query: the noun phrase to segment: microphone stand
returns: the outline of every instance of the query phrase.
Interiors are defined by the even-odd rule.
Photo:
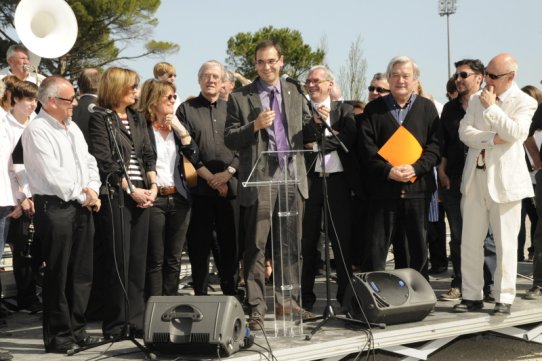
[[[305,340],[309,341],[323,326],[331,320],[337,320],[364,325],[364,322],[354,319],[337,316],[331,302],[331,272],[329,248],[330,244],[328,233],[328,217],[329,216],[327,178],[325,175],[325,158],[326,150],[325,146],[326,142],[325,137],[326,137],[325,130],[327,129],[337,141],[347,154],[349,151],[341,140],[336,135],[329,124],[325,120],[310,100],[306,98],[309,107],[313,115],[316,114],[320,119],[324,129],[321,133],[320,145],[318,152],[321,158],[321,165],[324,175],[322,178],[322,184],[324,215],[323,221],[324,225],[324,249],[326,269],[325,268],[326,290],[326,305],[322,315],[304,320],[306,322],[311,322],[321,320],[311,332],[305,336]],[[302,97],[304,95],[300,82],[290,81],[295,84]],[[347,269],[347,274],[349,265],[344,265]],[[341,260],[344,261],[341,253]]]
[[[124,199],[124,193],[122,189],[121,178],[118,182],[117,189],[119,204],[119,220],[121,245],[122,267],[122,279],[120,279],[121,285],[124,291],[124,324],[120,335],[113,339],[105,340],[78,348],[69,350],[66,355],[71,356],[83,351],[107,344],[113,344],[118,342],[127,340],[131,342],[144,353],[147,359],[153,360],[157,357],[152,353],[143,345],[135,339],[135,335],[131,330],[131,326],[128,321],[129,307],[129,302],[126,288],[127,278],[126,256],[125,252],[124,215],[124,210],[125,206]],[[112,125],[112,113],[105,113],[107,118],[106,122],[108,133],[110,137],[113,148],[113,155],[116,159],[121,169],[120,175],[126,179],[128,184],[127,193],[130,194],[134,192],[134,187],[128,175],[122,154],[119,147],[115,132]],[[109,177],[114,173],[110,173],[107,177],[107,182],[108,196],[110,200],[114,193],[114,185],[109,183]],[[118,266],[115,251],[116,247],[113,243],[113,256],[115,260],[114,264]],[[115,236],[112,241],[115,243]],[[117,130],[118,128],[118,120],[117,122]]]

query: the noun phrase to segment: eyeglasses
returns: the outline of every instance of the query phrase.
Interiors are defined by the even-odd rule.
[[[308,86],[310,86],[312,84],[318,85],[327,82],[331,81],[330,80],[326,80],[312,79],[308,79],[305,81],[305,85]]]
[[[470,76],[475,74],[477,73],[470,73],[463,71],[458,73],[453,74],[453,79],[456,80],[460,77],[463,79],[467,79]]]
[[[70,98],[65,98],[56,96],[58,97],[56,97],[54,98],[61,100],[71,103],[76,99],[76,95],[74,95]]]
[[[256,64],[260,66],[264,66],[266,64],[272,66],[276,64],[279,60],[280,59],[269,59],[267,60],[258,60],[257,59]]]
[[[387,89],[382,87],[369,86],[368,88],[369,92],[373,92],[375,91],[380,94],[384,93],[388,93],[391,91]]]
[[[489,77],[490,79],[495,80],[499,79],[500,78],[510,74],[514,72],[515,71],[506,72],[508,73],[499,74],[495,74],[491,73],[486,71],[485,75]]]
[[[167,98],[168,101],[176,100],[177,99],[177,95],[175,94],[171,94],[169,95],[164,95],[163,97]]]

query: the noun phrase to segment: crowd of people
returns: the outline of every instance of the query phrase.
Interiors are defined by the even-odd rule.
[[[314,317],[314,283],[321,264],[321,224],[325,222],[335,260],[338,303],[342,303],[353,272],[385,271],[391,245],[396,268],[411,268],[426,276],[447,271],[445,216],[449,224],[452,285],[441,299],[458,301],[453,312],[470,312],[484,308],[484,301],[495,301],[492,315],[509,315],[516,293],[516,268],[524,253],[520,230],[526,214],[531,218],[535,282],[524,298],[542,299],[542,221],[536,226],[536,209],[542,208],[542,174],[532,178],[528,173],[542,168],[537,130],[542,128],[542,108],[538,107],[536,87],[520,89],[514,80],[519,66],[512,54],[497,54],[486,66],[476,58],[456,61],[454,74],[446,86],[449,102],[442,106],[422,90],[419,67],[413,59],[403,55],[391,59],[385,72],[375,74],[368,88],[368,103],[343,101],[332,71],[322,64],[309,68],[303,86],[280,75],[287,58],[278,43],[267,39],[254,48],[255,79],[248,80],[213,59],[202,64],[197,75],[201,93],[182,102],[177,95],[175,66],[163,61],[154,66],[154,78],[140,83],[139,74],[127,68],[84,69],[74,83],[60,76],[41,77],[28,72],[28,50],[22,45],[12,45],[5,55],[9,66],[0,71],[0,161],[0,251],[6,241],[12,245],[18,308],[43,313],[43,339],[46,352],[64,353],[102,341],[142,336],[145,302],[152,296],[177,295],[182,253],[186,248],[191,266],[194,295],[208,295],[210,254],[217,266],[222,294],[237,297],[245,304],[251,330],[263,330],[267,304],[265,300],[266,281],[273,270],[275,314],[308,319]],[[88,318],[102,320],[103,338],[87,335],[86,324]],[[35,273],[43,271],[42,294],[38,296]],[[484,262],[484,248],[495,250],[494,262]],[[242,184],[254,180],[275,186],[246,187]],[[292,292],[284,293],[285,285],[294,285]],[[406,162],[401,153],[416,155]],[[284,221],[285,214],[296,219]]]

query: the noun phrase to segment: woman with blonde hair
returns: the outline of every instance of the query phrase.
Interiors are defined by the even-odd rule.
[[[104,264],[105,274],[109,275],[105,289],[104,309],[102,329],[105,337],[115,339],[125,335],[124,320],[128,320],[132,335],[141,336],[143,328],[145,268],[150,209],[157,195],[156,174],[156,157],[152,148],[146,127],[146,121],[133,107],[137,99],[139,77],[136,72],[125,68],[111,67],[103,73],[98,89],[97,105],[105,110],[93,112],[89,121],[90,151],[97,159],[102,185],[100,195],[103,205],[96,230],[101,233],[96,239],[100,239],[104,242],[105,252]],[[115,150],[117,143],[120,155]],[[129,299],[125,303],[125,296]]]

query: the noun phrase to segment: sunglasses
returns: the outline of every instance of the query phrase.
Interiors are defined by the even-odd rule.
[[[369,86],[368,88],[369,92],[373,92],[375,91],[380,94],[384,93],[388,93],[391,91],[382,87]]]
[[[510,74],[514,72],[515,71],[506,72],[508,73],[499,74],[495,74],[487,72],[487,69],[485,75],[489,77],[490,79],[495,80],[496,80],[500,78]]]
[[[453,74],[453,79],[456,80],[460,77],[463,79],[467,79],[470,76],[476,74],[474,73],[470,73],[463,71],[458,73]]]
[[[165,94],[163,97],[166,97],[168,101],[176,100],[177,99],[177,95],[175,94],[171,94],[166,96]]]

